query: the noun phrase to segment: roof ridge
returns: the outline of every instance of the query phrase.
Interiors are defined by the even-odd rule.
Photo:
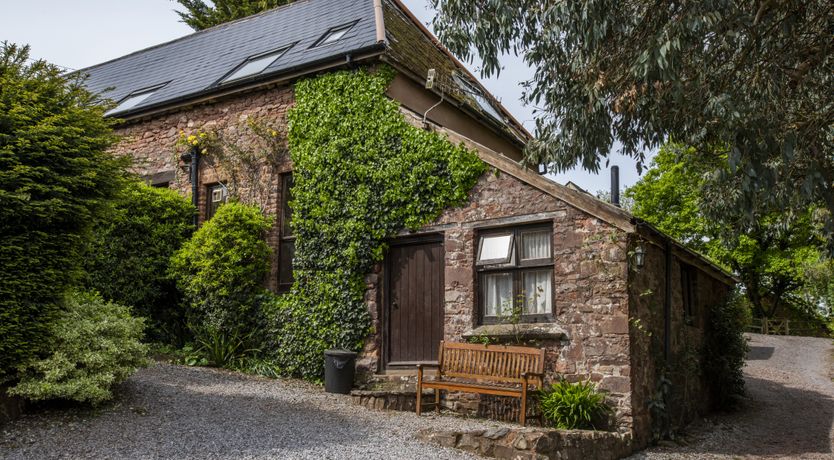
[[[280,10],[288,8],[293,6],[311,2],[316,0],[297,0],[289,3],[241,18],[226,22],[201,30],[154,45],[134,51],[124,55],[70,72],[68,75],[79,73],[115,62],[138,54],[143,53],[194,37],[210,32],[227,28],[234,24],[245,22],[261,16],[266,16]],[[171,10],[175,12],[178,10]]]

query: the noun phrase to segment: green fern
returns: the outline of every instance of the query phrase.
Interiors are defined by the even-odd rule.
[[[591,381],[571,383],[563,379],[539,392],[538,396],[541,412],[552,426],[562,429],[596,429],[604,424],[612,410],[606,405],[604,394],[597,392]]]

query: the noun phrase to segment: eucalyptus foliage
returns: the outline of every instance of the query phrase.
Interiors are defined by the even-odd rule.
[[[112,122],[103,117],[106,107],[99,98],[84,89],[82,80],[62,75],[59,69],[43,61],[29,62],[29,47],[19,47],[3,42],[0,46],[0,381],[12,377],[16,367],[49,350],[48,328],[51,320],[59,311],[61,300],[67,288],[79,280],[82,250],[89,236],[90,224],[103,211],[120,184],[121,164],[105,151],[115,140],[111,130]]]
[[[289,112],[289,140],[294,172],[292,229],[295,235],[294,284],[289,292],[278,299],[273,310],[274,344],[278,361],[287,373],[317,380],[323,373],[323,351],[330,348],[341,348],[359,351],[370,329],[369,312],[364,300],[366,286],[364,278],[383,257],[386,239],[405,229],[416,229],[434,219],[447,207],[465,202],[469,192],[486,168],[473,151],[452,144],[443,136],[414,127],[404,119],[396,103],[386,97],[385,92],[394,74],[390,68],[383,67],[372,74],[364,70],[336,72],[301,81],[295,87],[295,105]]]
[[[208,3],[202,0],[176,0],[186,11],[176,11],[180,17],[181,21],[197,31],[227,22],[238,19],[293,2],[295,0],[213,0]]]
[[[712,219],[726,221],[726,210],[743,210],[732,217],[752,221],[769,210],[803,209],[814,203],[824,203],[830,246],[834,250],[834,148],[834,42],[831,38],[834,24],[830,0],[755,1],[721,0],[674,2],[600,0],[543,2],[534,0],[431,0],[439,12],[433,24],[446,46],[463,57],[481,56],[485,76],[499,74],[502,53],[518,53],[536,72],[526,84],[523,100],[539,108],[535,141],[528,148],[527,157],[530,162],[549,164],[552,170],[563,171],[578,164],[594,172],[617,144],[642,167],[645,152],[671,139],[695,147],[701,156],[715,154],[714,146],[727,146],[728,156],[720,158],[725,166],[713,169],[704,210]]]
[[[31,400],[61,399],[96,404],[112,399],[112,387],[128,378],[136,369],[145,365],[148,346],[142,343],[144,319],[132,317],[128,307],[105,301],[96,294],[74,293],[67,296],[64,308],[49,326],[49,338],[51,345],[51,352],[46,358],[34,360],[21,367],[22,375],[20,382],[9,390],[10,394],[26,397]]]
[[[213,217],[202,225],[194,234],[171,258],[170,273],[183,293],[189,308],[188,320],[197,328],[208,328],[221,334],[240,330],[251,331],[258,327],[260,306],[265,296],[264,279],[269,270],[270,248],[264,239],[273,222],[258,207],[237,202],[230,202],[221,206]]]
[[[196,210],[190,202],[174,190],[152,187],[137,181],[129,181],[118,195],[112,211],[96,225],[94,236],[85,254],[86,283],[89,288],[99,292],[106,299],[132,308],[135,315],[148,318],[150,328],[149,333],[153,339],[177,342],[181,339],[184,319],[179,305],[180,297],[173,279],[168,274],[170,258],[193,233],[192,220]]]
[[[807,268],[820,264],[824,259],[825,242],[812,210],[791,213],[771,212],[761,215],[752,222],[742,218],[743,209],[727,209],[723,221],[713,221],[705,211],[709,199],[704,190],[711,186],[707,176],[717,160],[712,156],[701,157],[692,149],[676,144],[668,144],[661,148],[650,168],[641,180],[626,191],[625,196],[634,200],[633,214],[649,222],[737,274],[744,285],[744,290],[758,317],[771,317],[785,306],[798,300],[808,284]]]

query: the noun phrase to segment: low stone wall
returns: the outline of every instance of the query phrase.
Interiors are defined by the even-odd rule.
[[[0,426],[21,416],[25,408],[25,403],[22,398],[9,396],[6,393],[6,388],[0,386]]]
[[[381,410],[404,411],[414,412],[416,409],[416,393],[413,391],[382,391],[360,390],[352,390],[351,395],[353,403],[372,410]],[[424,403],[434,402],[434,395],[430,392],[423,392]],[[424,405],[424,410],[433,410],[433,406]]]
[[[524,428],[512,429],[504,427],[487,430],[471,431],[440,431],[429,429],[418,432],[417,439],[449,448],[455,448],[491,458],[521,460],[531,459],[540,460],[583,460],[587,459],[602,460],[610,460],[622,458],[631,454],[634,447],[631,435],[612,432],[576,430],[559,430],[535,428]]]

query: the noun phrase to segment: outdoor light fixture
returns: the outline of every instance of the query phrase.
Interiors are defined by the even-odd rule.
[[[642,245],[638,245],[635,249],[633,254],[635,267],[639,270],[643,268],[644,266],[645,251]]]

